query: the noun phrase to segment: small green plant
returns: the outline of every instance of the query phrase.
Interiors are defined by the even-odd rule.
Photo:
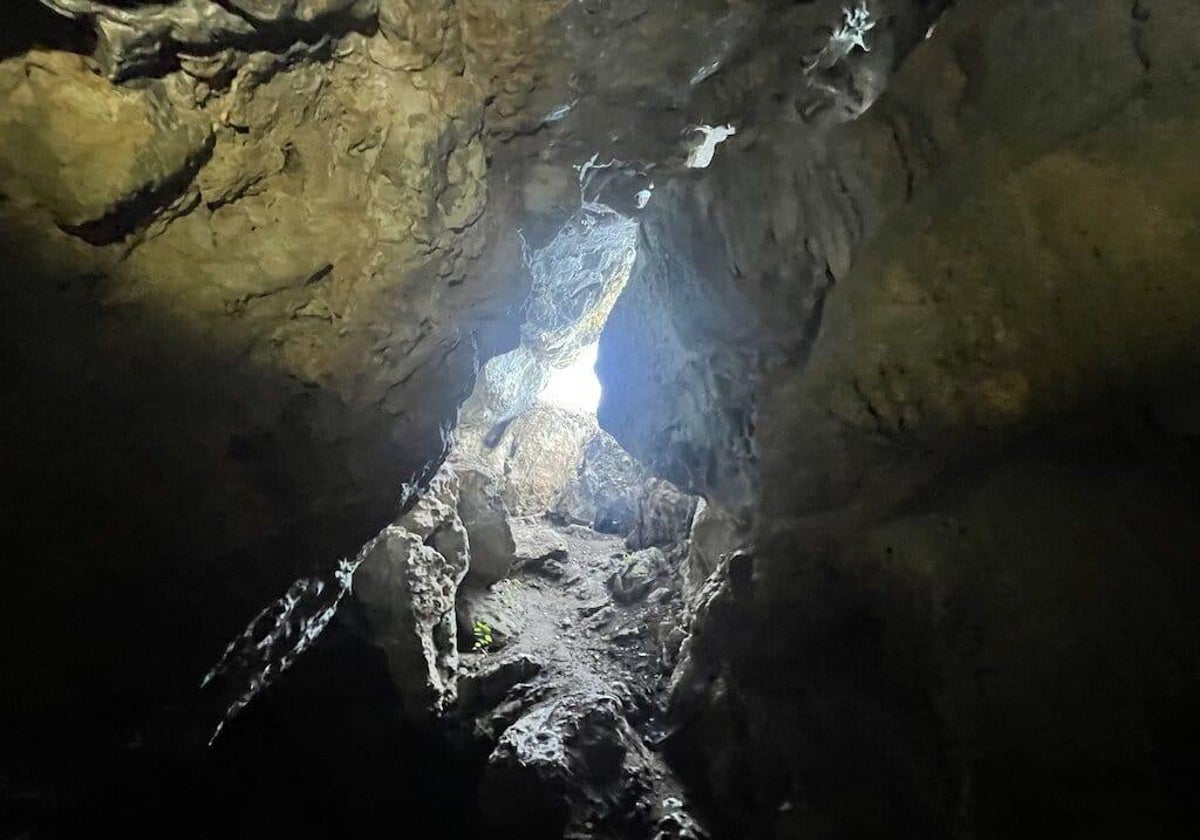
[[[473,651],[478,652],[484,652],[488,650],[493,643],[493,634],[491,625],[482,620],[476,620],[473,625],[472,632],[474,638]]]

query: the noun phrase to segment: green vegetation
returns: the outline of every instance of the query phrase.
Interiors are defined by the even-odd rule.
[[[473,625],[472,630],[474,639],[473,650],[477,652],[485,652],[490,648],[493,643],[492,626],[485,621],[481,620],[476,620]]]

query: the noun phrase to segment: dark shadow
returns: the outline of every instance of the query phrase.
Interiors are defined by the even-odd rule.
[[[429,412],[409,421],[346,405],[339,395],[258,365],[242,349],[226,350],[169,311],[106,301],[110,281],[98,267],[72,274],[67,243],[54,267],[41,263],[19,220],[0,228],[0,478],[0,585],[6,593],[0,622],[0,837],[76,836],[80,825],[105,826],[102,835],[146,836],[154,825],[174,836],[316,836],[339,824],[375,825],[360,836],[395,836],[397,815],[425,807],[444,809],[461,773],[452,766],[434,771],[442,748],[420,733],[374,725],[395,712],[389,684],[362,644],[335,637],[270,691],[262,711],[248,710],[211,753],[201,747],[220,714],[199,698],[199,680],[245,623],[299,576],[328,571],[395,517],[401,483],[413,479],[442,443],[441,424],[453,418],[454,404],[432,378],[413,392]],[[265,409],[265,423],[247,419]]]
[[[54,49],[88,55],[93,51],[95,40],[90,27],[83,23],[60,16],[36,0],[5,0],[0,15],[0,60],[14,57],[34,48]]]

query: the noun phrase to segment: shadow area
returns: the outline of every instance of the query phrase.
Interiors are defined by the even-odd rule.
[[[4,7],[0,12],[0,60],[17,56],[36,48],[61,50],[86,55],[91,54],[95,46],[95,38],[89,28],[78,21],[71,20],[55,13],[37,0],[5,0]]]
[[[0,623],[0,836],[29,838],[78,836],[79,825],[99,827],[102,835],[145,836],[150,830],[175,836],[325,836],[335,826],[366,836],[394,836],[402,819],[422,836],[458,836],[446,823],[470,815],[455,803],[471,776],[435,737],[399,723],[390,681],[373,648],[345,628],[334,628],[209,750],[204,746],[223,709],[198,691],[200,679],[246,622],[300,576],[327,572],[393,518],[400,482],[412,479],[439,449],[444,395],[415,393],[435,406],[398,441],[395,418],[346,404],[339,395],[254,365],[243,350],[214,346],[214,336],[144,307],[109,302],[110,277],[40,263],[18,229],[0,226],[0,493],[0,574],[5,595]]]

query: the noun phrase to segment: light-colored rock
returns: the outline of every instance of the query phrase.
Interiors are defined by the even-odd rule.
[[[476,584],[485,585],[501,580],[509,573],[516,556],[516,547],[508,518],[508,509],[501,495],[501,487],[496,476],[486,470],[459,465],[453,468],[459,482],[458,513],[470,538],[470,580]]]
[[[434,533],[431,540],[392,525],[377,537],[354,577],[353,598],[365,614],[372,631],[371,641],[386,653],[389,671],[403,701],[405,713],[414,720],[430,720],[455,702],[457,681],[458,648],[454,606],[456,590],[466,572],[466,552],[456,549],[464,538],[447,519],[444,529]]]
[[[564,539],[547,528],[540,522],[533,518],[512,519],[511,525],[516,547],[515,552],[518,562],[526,562],[537,561],[549,558],[561,558],[567,555],[567,546]]]
[[[747,539],[744,526],[738,523],[717,505],[700,499],[697,504],[688,541],[688,551],[684,564],[684,579],[683,583],[685,598],[690,605],[694,605],[705,582],[717,569],[724,558],[745,544]]]
[[[632,459],[609,434],[600,429],[587,443],[575,477],[566,485],[554,507],[554,513],[572,522],[594,528],[602,532],[628,535],[636,526],[639,497],[648,477],[645,470]]]
[[[468,467],[478,465],[496,474],[502,480],[502,494],[510,512],[515,516],[541,514],[554,509],[565,489],[576,476],[584,455],[585,445],[598,430],[595,418],[549,405],[538,404],[509,423],[493,447],[485,439],[486,429],[478,426],[460,429],[456,435],[454,461]]]
[[[90,72],[81,56],[58,52],[30,53],[24,80],[8,79],[4,86],[5,109],[0,114],[0,138],[6,153],[0,156],[0,193],[45,206],[57,224],[92,244],[104,244],[117,240],[161,213],[181,196],[213,150],[214,137],[211,127],[195,114],[181,113],[163,95],[118,89]]]
[[[698,501],[697,497],[687,495],[681,492],[671,483],[660,479],[649,479],[642,487],[637,498],[637,513],[634,527],[626,539],[627,546],[633,549],[646,548],[652,546],[671,547],[681,545],[687,540]]]
[[[95,27],[97,42],[94,58],[109,77],[115,80],[160,72],[181,54],[211,53],[225,48],[250,45],[259,40],[264,47],[284,39],[292,32],[298,40],[306,29],[341,32],[374,19],[380,0],[189,0],[177,0],[140,7],[126,3],[97,0],[41,0],[58,13]]]
[[[654,590],[659,583],[672,573],[672,568],[666,556],[659,547],[650,547],[629,554],[621,562],[621,568],[613,574],[609,581],[609,588],[615,601],[621,604],[629,604],[644,598]]]

